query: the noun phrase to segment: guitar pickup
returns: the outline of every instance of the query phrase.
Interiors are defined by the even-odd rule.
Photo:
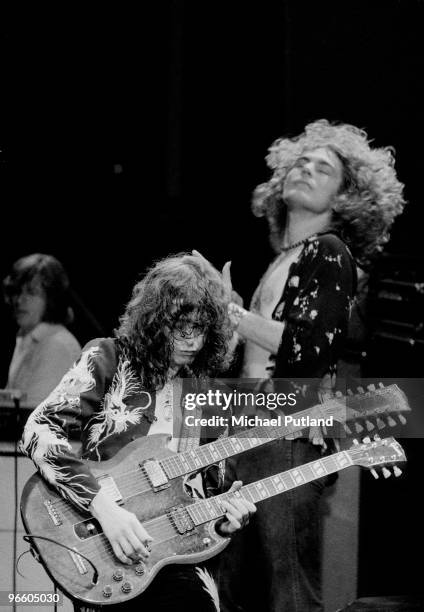
[[[103,475],[98,478],[98,484],[100,485],[101,489],[105,491],[112,500],[118,503],[122,503],[123,499],[118,487],[115,481],[112,476],[107,475]]]
[[[163,469],[158,461],[153,459],[149,459],[140,464],[140,466],[144,471],[154,491],[159,491],[170,486],[168,479]]]
[[[86,574],[88,570],[84,563],[83,558],[79,555],[77,550],[75,549],[74,548],[75,552],[68,551],[79,573],[82,575]]]

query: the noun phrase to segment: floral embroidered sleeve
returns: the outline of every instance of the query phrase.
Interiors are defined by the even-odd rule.
[[[73,433],[74,437],[81,437],[81,432],[90,419],[101,410],[103,397],[113,371],[116,361],[111,344],[106,341],[93,341],[84,348],[78,361],[64,376],[59,384],[51,393],[31,414],[26,424],[21,444],[21,450],[32,459],[43,477],[60,492],[63,497],[81,509],[86,510],[99,489],[97,481],[88,468],[87,464],[73,452],[69,439]]]
[[[341,346],[346,336],[351,304],[356,282],[356,271],[353,259],[344,244],[334,235],[325,235],[306,246],[300,262],[288,279],[282,302],[276,308],[273,318],[286,322],[276,362],[275,377],[315,378],[320,379],[326,375],[334,373]]]

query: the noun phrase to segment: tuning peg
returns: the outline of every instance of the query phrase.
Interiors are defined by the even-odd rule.
[[[397,466],[395,466],[394,465],[393,470],[395,477],[397,477],[401,475],[402,474],[402,470]]]
[[[367,420],[365,422],[367,430],[370,431],[372,431],[375,427],[373,423],[371,421]]]
[[[371,442],[371,440],[369,436],[365,436],[367,437],[363,438],[362,442],[367,444]]]
[[[381,437],[377,434],[375,434],[373,438],[375,441],[380,441],[381,439]]]
[[[347,395],[352,396],[354,395],[353,391],[351,389],[347,389]]]
[[[358,423],[355,423],[355,429],[357,433],[361,433],[362,432],[364,428]]]
[[[386,427],[386,425],[384,421],[381,418],[377,417],[376,421],[378,429],[382,429]]]
[[[353,445],[359,445],[359,442],[356,438],[352,440]]]
[[[405,417],[401,414],[398,415],[399,420],[401,423],[401,424],[405,425],[407,421]]]
[[[382,470],[383,475],[386,479],[390,477],[391,475],[390,469],[389,471],[386,467],[383,467]]]
[[[376,389],[375,385],[373,384],[369,384],[367,387],[368,390],[371,391],[375,391]]]
[[[379,475],[378,474],[374,468],[373,467],[370,471],[373,476],[375,479],[379,479]]]
[[[351,429],[349,428],[347,424],[344,423],[343,425],[345,432],[349,435],[353,434],[352,433]]]
[[[365,393],[365,391],[363,387],[362,386],[358,386],[357,389],[359,393]]]
[[[390,416],[387,417],[387,422],[390,427],[393,427],[397,425],[396,421]]]
[[[379,387],[381,388],[385,388],[384,384],[381,382],[379,382]]]

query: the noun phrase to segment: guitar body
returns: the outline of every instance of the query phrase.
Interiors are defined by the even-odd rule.
[[[183,477],[173,478],[163,485],[156,486],[146,477],[145,462],[151,459],[161,459],[175,454],[166,447],[168,436],[159,434],[135,440],[118,452],[112,459],[102,462],[87,462],[92,472],[101,482],[106,480],[108,486],[113,482],[113,491],[117,487],[123,499],[121,503],[124,508],[134,513],[154,539],[149,560],[138,564],[125,565],[116,558],[97,521],[65,500],[36,473],[26,483],[21,500],[21,511],[23,523],[28,534],[50,538],[74,550],[74,554],[52,542],[34,538],[32,544],[48,574],[69,597],[88,603],[106,605],[127,601],[144,591],[164,565],[175,563],[198,563],[218,554],[228,543],[230,539],[219,536],[215,530],[215,520],[197,526],[193,525],[184,525],[185,513],[171,509],[187,507],[196,502],[185,490]],[[92,584],[93,568],[84,558],[77,556],[78,552],[91,560],[97,568],[99,575],[97,585]]]

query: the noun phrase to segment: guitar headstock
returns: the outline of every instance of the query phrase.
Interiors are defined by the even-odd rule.
[[[377,435],[373,441],[366,437],[361,444],[355,440],[353,445],[350,449],[346,451],[350,456],[354,464],[371,469],[374,477],[379,478],[375,468],[382,468],[382,473],[385,478],[389,477],[391,473],[387,466],[393,466],[393,472],[395,476],[399,476],[402,472],[396,464],[406,462],[406,456],[402,447],[392,436],[381,440]]]
[[[354,421],[353,429],[359,434],[365,431],[370,432],[376,429],[380,430],[388,426],[393,427],[398,424],[394,417],[403,425],[407,422],[403,413],[410,412],[411,409],[405,394],[396,384],[385,386],[380,382],[378,387],[372,384],[367,385],[367,390],[359,386],[356,393],[349,389],[347,395],[337,392],[320,406],[320,416],[328,417],[332,416],[333,420],[342,424],[347,434],[353,434],[347,422]]]

